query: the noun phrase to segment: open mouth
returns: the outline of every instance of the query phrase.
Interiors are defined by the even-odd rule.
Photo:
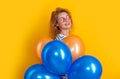
[[[65,23],[65,27],[66,26],[70,25],[70,23]]]

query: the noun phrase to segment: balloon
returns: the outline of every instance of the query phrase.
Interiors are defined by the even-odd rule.
[[[102,66],[98,59],[96,59],[96,58],[92,56],[86,55],[87,56],[83,56],[77,59],[72,65],[69,71],[68,75],[68,79],[100,79],[102,72]]]
[[[33,74],[31,77],[31,79],[60,79],[62,78],[58,75],[51,73],[47,71],[45,72],[40,72],[39,70],[34,73]]]
[[[58,40],[53,40],[55,41],[52,41],[48,43],[47,43],[43,49],[42,54],[42,61],[43,63],[49,71],[57,74],[62,75],[66,73],[69,69],[72,63],[72,56],[70,50],[67,45],[62,42]]]
[[[66,44],[67,44],[70,49],[72,53],[72,61],[74,61],[81,56],[82,56],[86,53],[83,52],[85,52],[85,48],[83,43],[81,39],[77,36],[73,35],[71,35],[67,37],[62,41]]]
[[[26,70],[24,77],[24,79],[30,79],[32,74],[38,70],[45,71],[45,67],[44,69],[43,65],[39,64],[34,64],[36,65],[33,65]]]
[[[36,64],[34,65],[29,68],[28,69],[25,73],[24,78],[25,79],[61,79],[60,76],[57,75],[49,72],[47,71],[44,65],[40,64]]]
[[[34,50],[35,54],[37,58],[40,62],[41,64],[42,62],[41,57],[41,53],[43,48],[45,45],[46,44],[52,40],[50,37],[42,37],[35,43]]]

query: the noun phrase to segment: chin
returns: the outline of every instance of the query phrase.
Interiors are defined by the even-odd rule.
[[[70,25],[66,27],[69,28],[67,29],[71,28],[71,25]]]

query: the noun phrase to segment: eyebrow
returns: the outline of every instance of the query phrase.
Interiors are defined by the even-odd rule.
[[[60,17],[58,17],[58,19],[61,18],[65,18],[62,16]],[[66,15],[66,18],[68,16],[69,18],[69,15]]]

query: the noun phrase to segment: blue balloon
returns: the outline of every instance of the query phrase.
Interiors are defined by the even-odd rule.
[[[55,74],[48,72],[48,70],[46,70],[45,66],[41,64],[36,64],[34,65],[33,65],[27,69],[24,75],[24,79],[61,79],[61,77]]]
[[[62,42],[58,40],[55,40],[50,42],[45,45],[42,51],[42,61],[43,63],[50,72],[55,73],[61,75],[62,75],[68,72],[69,69],[72,63],[72,57],[71,52],[68,46]]]
[[[47,71],[45,72],[46,71],[42,72],[39,70],[34,73],[32,75],[30,79],[60,79],[62,78],[58,75],[51,73]]]
[[[24,79],[30,79],[32,74],[38,70],[45,71],[45,67],[44,69],[43,65],[39,64],[34,64],[36,65],[33,65],[27,69],[24,75]]]
[[[75,61],[74,62],[71,67],[68,74],[68,79],[100,79],[102,72],[102,66],[98,59],[96,59],[96,58],[92,56],[86,55],[87,56],[83,56],[79,58]]]

